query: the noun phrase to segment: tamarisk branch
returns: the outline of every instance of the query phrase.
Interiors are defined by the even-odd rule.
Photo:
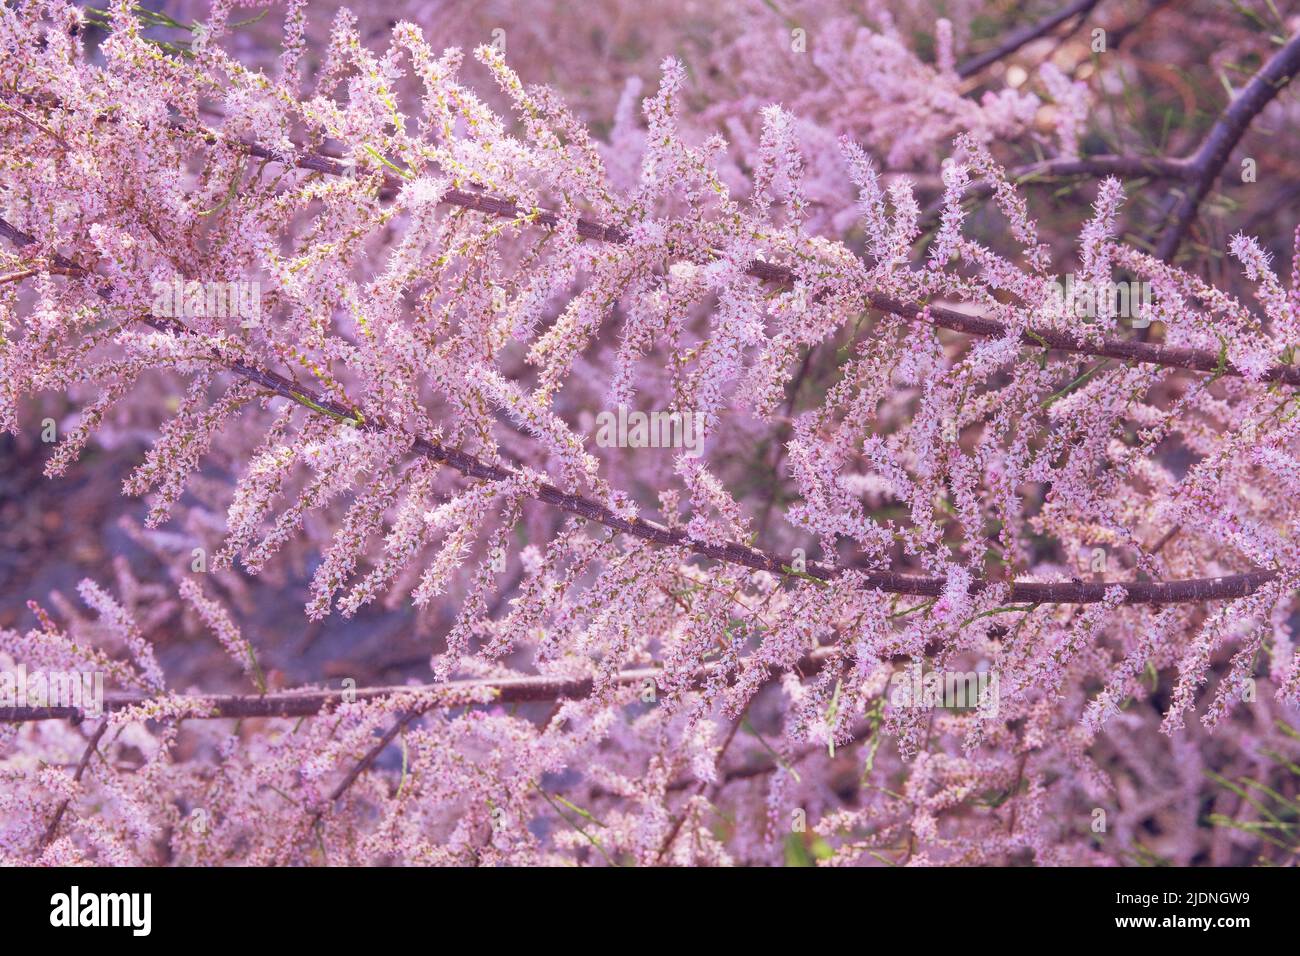
[[[1015,170],[1014,178],[1089,175],[1154,176],[1194,182],[1188,197],[1200,192],[1181,230],[1185,230],[1231,150],[1255,116],[1300,67],[1300,38],[1299,34],[1253,79],[1246,92],[1226,111],[1193,159],[1103,155],[1072,160],[1052,160]],[[1028,329],[1020,335],[1023,344],[1094,357],[1108,357],[1141,363],[1239,377],[1244,373],[1213,349],[1175,347],[1112,336],[1094,340],[1048,329]],[[902,302],[869,289],[863,297],[872,308],[912,321],[920,321],[963,334],[999,339],[1007,334],[1006,324],[984,316],[967,314],[944,306]],[[463,189],[448,189],[439,202],[499,218],[521,221],[551,229],[560,226],[561,216],[544,208],[525,209],[509,199]],[[285,156],[253,140],[230,140],[216,130],[173,120],[171,125],[212,145],[219,143],[236,146],[259,159],[283,163]],[[290,160],[295,167],[344,178],[353,174],[352,166],[320,152],[301,150]],[[628,242],[623,229],[580,217],[575,221],[576,232],[585,239],[618,244]],[[791,268],[756,260],[746,270],[751,277],[781,286],[793,286],[799,277]],[[1300,367],[1277,363],[1262,372],[1262,380],[1300,386]],[[398,190],[406,181],[387,169],[379,170],[385,189]],[[987,195],[993,188],[983,181],[972,184],[967,195]],[[59,104],[28,96],[21,99],[54,109]],[[0,227],[0,233],[16,240],[12,230]],[[1171,240],[1167,233],[1161,249]]]
[[[793,573],[785,557],[734,542],[716,544],[693,539],[683,530],[673,530],[638,517],[625,518],[601,503],[543,482],[538,485],[533,497],[570,514],[660,546],[680,548],[689,553],[785,577],[796,577],[827,582],[845,570],[807,561],[806,571]],[[1098,603],[1105,600],[1107,589],[1117,584],[1125,588],[1124,603],[1181,603],[1229,599],[1248,595],[1276,577],[1275,572],[1262,570],[1221,577],[1162,582],[1016,582],[1010,586],[1009,600],[1033,603]],[[363,416],[356,410],[274,372],[238,361],[226,364],[229,370],[317,413],[327,415],[366,431],[382,431],[391,427],[381,419]],[[517,476],[515,469],[488,463],[463,450],[417,435],[412,446],[416,452],[470,477],[503,482]],[[943,593],[948,579],[882,570],[857,571],[864,585],[884,592],[936,597]],[[140,320],[162,332],[179,335],[191,334],[184,324],[169,318],[146,316]],[[33,243],[35,239],[0,218],[0,233],[21,247]],[[60,273],[89,280],[93,274],[60,255],[54,263]],[[943,311],[941,320],[957,322],[990,322]],[[914,307],[886,300],[889,306],[908,316]],[[981,593],[990,583],[979,579],[971,583],[971,593]],[[97,285],[96,292],[105,298],[109,293]],[[1135,348],[1140,343],[1124,343]]]

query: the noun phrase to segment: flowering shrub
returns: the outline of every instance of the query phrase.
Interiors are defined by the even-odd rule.
[[[1239,233],[1202,268],[1215,186],[1259,115],[1293,120],[1300,39],[1234,36],[1256,66],[1180,159],[1137,147],[1136,122],[1098,150],[1094,103],[1139,62],[1117,45],[1125,4],[1052,23],[994,55],[958,62],[982,16],[976,4],[949,4],[948,20],[880,4],[681,7],[689,41],[646,78],[643,57],[589,90],[590,54],[563,3],[520,23],[517,62],[508,8],[489,6],[445,27],[484,45],[435,47],[416,10],[387,30],[341,9],[321,37],[316,4],[285,3],[282,36],[221,0],[185,19],[116,1],[103,11],[56,1],[0,4],[0,234],[0,422],[56,482],[100,471],[89,451],[147,441],[121,486],[147,506],[124,530],[159,573],[141,580],[123,555],[77,590],[88,613],[59,593],[0,635],[0,659],[27,682],[0,704],[0,861],[8,863],[857,864],[1248,862],[1269,851],[1250,828],[1251,803],[1214,782],[1277,771],[1293,789],[1300,662],[1294,648],[1300,507],[1300,246],[1290,276],[1275,272],[1269,238]],[[300,626],[250,631],[237,608],[300,591],[306,618],[378,621],[411,608],[430,659],[393,687],[323,671],[290,688],[262,659],[283,656]],[[203,631],[231,664],[194,671],[155,652],[153,635]],[[102,702],[56,700],[53,676],[95,672],[108,684]],[[1063,208],[1033,214],[1032,190],[1071,176]],[[1005,67],[1052,37],[1075,59]],[[1061,289],[1110,290],[1122,283],[1143,296],[1090,295],[1085,310]],[[554,33],[559,66],[525,52]],[[600,6],[612,37],[630,29],[613,5]]]

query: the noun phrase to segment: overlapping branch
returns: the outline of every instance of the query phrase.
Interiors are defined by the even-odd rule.
[[[1144,178],[1179,181],[1192,179],[1194,172],[1188,160],[1177,158],[1107,154],[1097,154],[1085,157],[1046,159],[1008,170],[1008,179],[1014,183],[1028,185],[1079,176],[1100,177],[1111,176],[1129,178]],[[985,179],[970,182],[962,193],[964,200],[983,200],[993,196],[995,184]],[[944,211],[944,198],[940,196],[924,209],[920,221],[922,229],[932,228]]]

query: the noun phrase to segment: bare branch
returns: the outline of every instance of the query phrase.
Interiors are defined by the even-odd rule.
[[[967,78],[995,62],[1015,52],[1024,46],[1054,30],[1059,25],[1076,16],[1082,20],[1097,4],[1100,0],[1077,0],[1069,6],[1037,22],[1012,33],[994,49],[971,58],[958,65],[956,71],[959,77]]]
[[[1016,168],[1007,172],[1009,180],[1020,185],[1031,185],[1076,176],[1142,178],[1185,180],[1190,179],[1193,171],[1187,160],[1154,157],[1105,154],[1073,159],[1060,158],[1044,160]],[[995,185],[985,179],[969,183],[963,193],[963,198],[969,200],[983,200],[993,195]],[[919,221],[923,229],[932,227],[944,210],[943,196],[926,206]]]
[[[1271,102],[1300,70],[1300,33],[1297,33],[1267,62],[1225,110],[1209,132],[1196,153],[1188,162],[1194,173],[1191,184],[1174,210],[1172,218],[1156,249],[1156,256],[1163,261],[1172,261],[1197,214],[1201,203],[1209,192],[1228,160],[1232,151],[1244,136],[1254,118]]]

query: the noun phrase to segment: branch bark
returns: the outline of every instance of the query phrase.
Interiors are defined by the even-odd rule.
[[[1243,137],[1254,119],[1280,92],[1300,70],[1300,33],[1297,33],[1257,72],[1240,94],[1225,110],[1206,136],[1196,154],[1187,161],[1192,173],[1190,186],[1173,211],[1172,218],[1156,249],[1156,257],[1167,262],[1171,262],[1198,212],[1200,205],[1221,173],[1233,150]]]
[[[1060,158],[1044,160],[1012,169],[1007,174],[1010,181],[1024,185],[1031,185],[1037,182],[1048,182],[1074,176],[1106,176],[1182,180],[1190,179],[1193,171],[1188,161],[1183,159],[1109,154],[1098,154],[1090,156],[1071,159]],[[962,196],[968,200],[981,200],[989,198],[994,193],[994,185],[985,179],[969,183]],[[939,196],[925,208],[919,220],[922,229],[929,229],[937,222],[944,208],[943,196]]]
[[[1053,349],[1099,357],[1112,357],[1138,362],[1241,377],[1242,372],[1230,364],[1224,366],[1216,350],[1173,347],[1114,337],[1103,338],[1099,343],[1061,332],[1046,330],[1028,330],[1020,337],[1024,344],[1041,346],[1045,341]],[[1002,337],[1008,332],[1004,323],[988,318],[933,305],[927,313],[917,303],[903,303],[870,290],[863,296],[874,308],[914,321],[925,321],[954,331],[985,337]],[[1182,177],[1187,174],[1181,161],[1117,156],[1055,162],[1052,167],[1064,175],[1095,168],[1126,175],[1149,175],[1158,171],[1161,175]],[[548,210],[525,211],[511,201],[482,194],[451,189],[441,201],[506,219],[530,218],[533,223],[552,229],[559,225],[559,216]],[[798,276],[786,267],[755,260],[746,270],[751,277],[785,286],[793,285]],[[576,230],[585,238],[620,244],[626,242],[626,234],[618,228],[579,217]],[[348,168],[338,161],[309,152],[294,159],[297,166],[333,175],[348,175]],[[1264,380],[1300,385],[1300,367],[1276,365],[1264,371]],[[270,150],[257,144],[242,143],[253,156],[275,158]],[[400,177],[384,172],[385,182],[396,189],[404,183]],[[215,142],[219,135],[208,130],[209,142]]]
[[[73,774],[73,783],[79,783],[109,724],[105,721],[93,733]],[[71,797],[64,799],[59,805],[36,847],[38,853],[46,848],[55,838],[62,820],[71,802]]]
[[[1239,377],[1243,373],[1230,364],[1224,366],[1219,351],[1166,346],[1110,336],[1098,342],[1061,332],[1030,329],[1020,337],[1024,344],[1041,346],[1045,341],[1052,349],[1098,357],[1108,357]],[[1004,323],[982,316],[976,316],[933,305],[926,314],[920,304],[901,302],[869,290],[864,297],[874,308],[914,321],[928,321],[935,326],[982,337],[1002,337],[1008,332]],[[1180,178],[1190,175],[1185,161],[1141,157],[1107,156],[1065,161],[1052,161],[1047,168],[1060,175],[1078,174],[1097,169],[1117,175],[1157,175]],[[444,203],[509,219],[529,218],[535,224],[554,229],[561,221],[554,212],[543,209],[527,211],[507,199],[452,189],[442,198]],[[617,227],[579,217],[575,228],[584,238],[619,244],[626,242],[626,234]],[[786,267],[755,260],[746,272],[759,280],[792,287],[798,276]],[[339,176],[349,175],[349,168],[335,159],[305,152],[293,161],[302,168]],[[1264,371],[1264,380],[1300,385],[1300,368],[1278,364]],[[276,159],[272,152],[257,143],[241,143],[255,157]],[[404,181],[385,170],[383,181],[392,188],[400,188]],[[206,141],[216,142],[220,135],[208,129],[204,134]]]
[[[970,58],[958,65],[956,71],[959,77],[967,78],[995,62],[1010,55],[1029,43],[1047,34],[1061,24],[1074,17],[1084,18],[1100,0],[1078,0],[1059,11],[1008,35],[1006,39],[995,48],[985,53]]]

